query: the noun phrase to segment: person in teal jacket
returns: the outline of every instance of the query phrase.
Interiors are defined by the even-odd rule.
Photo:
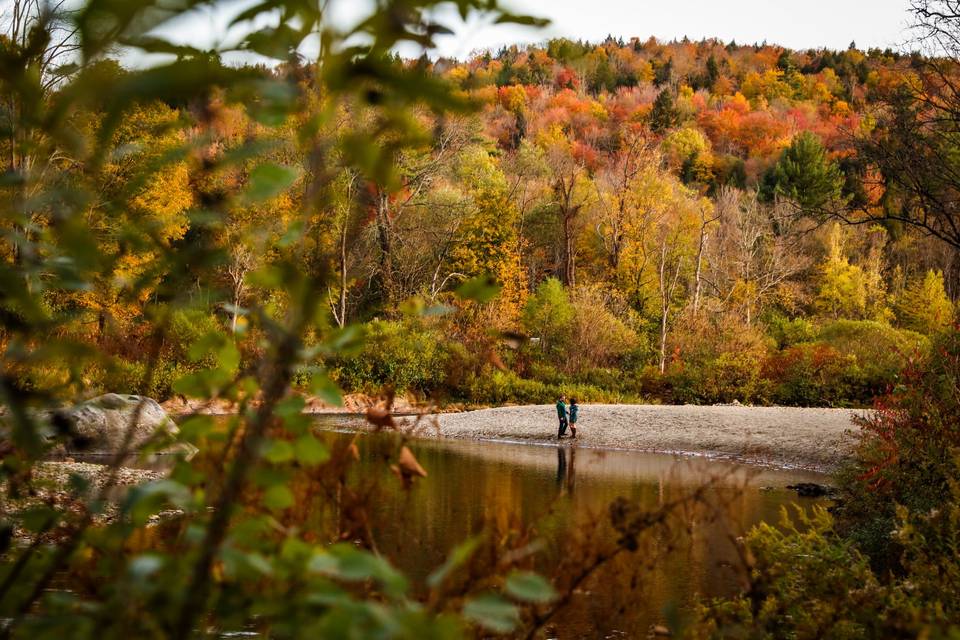
[[[569,410],[569,424],[572,434],[572,438],[576,438],[577,436],[576,424],[577,420],[579,407],[576,398],[571,398]]]
[[[567,419],[566,395],[561,395],[556,404],[559,422],[558,439],[563,438],[568,424]]]

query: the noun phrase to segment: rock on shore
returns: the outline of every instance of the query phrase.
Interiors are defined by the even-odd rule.
[[[162,407],[154,400],[143,396],[108,393],[71,407],[50,412],[49,418],[59,432],[66,435],[63,441],[63,453],[104,454],[116,453],[122,450],[134,453],[153,441],[173,437],[178,431],[177,426]]]

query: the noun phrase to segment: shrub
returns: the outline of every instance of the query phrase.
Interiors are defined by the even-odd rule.
[[[855,357],[844,355],[830,345],[805,343],[790,347],[769,357],[763,364],[762,375],[769,383],[769,398],[773,403],[791,406],[846,406],[853,394],[849,379],[857,377]]]
[[[367,325],[367,339],[362,352],[330,362],[332,375],[346,390],[370,392],[377,392],[385,386],[390,385],[398,392],[432,393],[447,386],[447,365],[452,353],[440,334],[414,321],[399,322],[389,321],[374,321]]]
[[[562,394],[576,398],[581,402],[608,403],[616,403],[636,400],[634,396],[586,384],[565,382],[557,383],[545,383],[541,381],[522,378],[513,372],[496,370],[483,372],[473,378],[469,386],[469,396],[471,401],[481,404],[551,404]]]
[[[147,363],[139,361],[132,361],[117,357],[110,360],[98,377],[96,385],[102,393],[111,392],[125,394],[142,394],[161,402],[173,396],[173,383],[181,377],[199,368],[161,358],[155,366],[148,384],[144,388],[144,377],[146,373]]]
[[[546,384],[552,384],[557,385],[562,384],[565,380],[563,373],[556,367],[547,363],[534,361],[530,363],[527,369],[527,373],[526,377],[531,379],[540,381]]]
[[[801,343],[815,341],[817,334],[817,326],[807,318],[801,318],[788,319],[782,316],[778,316],[769,321],[769,333],[776,341],[780,348],[789,347]]]
[[[539,285],[534,294],[528,300],[522,314],[522,321],[525,328],[533,337],[539,339],[539,345],[542,353],[562,358],[563,347],[569,335],[574,318],[575,310],[563,285],[556,278],[549,278]]]
[[[549,403],[555,399],[552,391],[553,387],[537,380],[529,380],[521,378],[512,372],[497,371],[486,372],[474,378],[469,387],[470,398],[473,402],[495,404],[538,404]]]
[[[639,380],[627,370],[618,368],[598,368],[587,369],[576,377],[576,382],[610,391],[617,391],[629,395],[639,395]]]
[[[898,319],[903,326],[921,333],[929,335],[948,329],[953,319],[955,311],[953,304],[945,291],[943,274],[938,271],[929,270],[922,280],[913,280],[901,294],[895,306]]]
[[[714,601],[701,609],[701,620],[689,638],[745,637],[826,638],[956,638],[960,632],[960,557],[956,540],[960,539],[960,498],[955,491],[939,513],[917,514],[902,510],[893,532],[902,545],[903,569],[897,576],[875,571],[853,540],[838,534],[828,513],[817,507],[812,518],[799,515],[799,526],[787,520],[779,528],[764,524],[753,529],[745,541],[753,562],[749,588],[738,598]]]
[[[227,336],[219,320],[214,316],[202,310],[196,309],[178,309],[171,314],[168,329],[164,337],[162,356],[174,362],[186,363],[191,361],[190,350],[203,336],[214,335]],[[215,359],[209,357],[208,361],[199,363],[203,366],[215,366]]]
[[[819,509],[811,520],[800,517],[800,528],[788,523],[781,530],[762,524],[747,537],[744,557],[751,558],[749,588],[738,598],[716,601],[705,607],[693,637],[761,637],[848,638],[913,637],[946,638],[960,637],[960,485],[960,458],[960,331],[941,336],[928,358],[909,363],[897,392],[880,401],[877,412],[862,421],[861,441],[852,462],[841,472],[841,498],[835,523],[826,512]]]
[[[873,321],[840,320],[823,326],[817,333],[815,341],[796,343],[767,358],[763,366],[763,377],[769,381],[769,400],[779,404],[805,406],[848,406],[867,405],[875,398],[888,392],[896,382],[904,364],[911,355],[926,352],[929,348],[927,338],[914,332],[896,329],[884,323]]]
[[[763,386],[760,376],[761,364],[767,352],[765,339],[756,328],[745,324],[731,316],[711,319],[692,315],[683,319],[674,335],[674,357],[669,363],[661,384],[667,393],[670,401],[680,403],[710,403],[738,401],[751,402],[761,399]],[[643,392],[649,392],[646,384]]]
[[[840,478],[846,497],[840,520],[841,527],[858,541],[879,565],[899,558],[898,545],[891,537],[898,505],[917,513],[928,513],[943,506],[943,497],[950,494],[956,479],[956,456],[960,448],[960,399],[956,391],[960,384],[960,332],[954,331],[940,337],[926,359],[912,360],[904,372],[896,392],[880,401],[875,413],[861,421],[863,434],[854,462],[842,471]]]
[[[873,321],[840,320],[821,327],[818,340],[829,345],[842,354],[854,357],[859,369],[860,378],[856,382],[862,389],[859,397],[865,401],[886,393],[895,381],[908,358],[919,353],[925,353],[930,349],[927,337],[913,331],[897,329],[885,323]]]
[[[693,637],[722,637],[835,638],[839,639],[881,637],[878,633],[886,595],[865,559],[853,545],[837,536],[828,513],[820,507],[809,518],[800,513],[796,524],[785,516],[780,528],[764,523],[754,528],[746,538],[746,545],[754,562],[750,576],[750,588],[739,598],[715,601],[702,611],[703,618]]]
[[[640,344],[636,333],[612,312],[601,290],[596,287],[579,287],[574,292],[574,314],[560,365],[567,373],[576,374],[593,367],[608,367],[617,363],[627,354],[634,350]]]

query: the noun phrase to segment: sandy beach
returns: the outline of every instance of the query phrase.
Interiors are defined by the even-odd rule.
[[[594,405],[580,405],[577,446],[588,447],[709,455],[767,465],[825,471],[831,471],[851,453],[857,428],[851,418],[865,413],[861,410],[805,408],[728,406]],[[557,418],[553,405],[506,407],[432,416],[426,420],[436,423],[439,436],[449,438],[541,442],[556,442]]]

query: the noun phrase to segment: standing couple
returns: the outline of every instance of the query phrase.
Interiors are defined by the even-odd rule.
[[[563,438],[568,426],[570,427],[572,434],[572,438],[576,438],[576,425],[579,407],[576,398],[570,399],[569,413],[566,403],[566,395],[561,395],[556,404],[559,421],[558,439]]]

